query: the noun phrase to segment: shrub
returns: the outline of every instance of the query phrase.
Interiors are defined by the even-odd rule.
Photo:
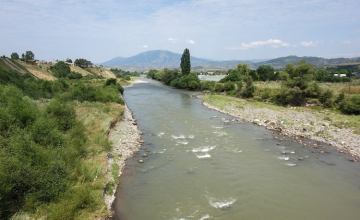
[[[215,91],[217,92],[221,92],[225,91],[224,86],[222,83],[216,83],[215,87]]]
[[[340,108],[344,113],[351,114],[359,115],[360,113],[360,95],[355,95],[349,100],[344,101],[340,104]]]
[[[327,89],[325,92],[320,95],[319,100],[321,103],[324,103],[333,97],[333,92],[331,90]]]
[[[271,95],[271,90],[267,88],[263,90],[261,94],[261,98],[264,99],[269,99]]]
[[[315,98],[319,97],[321,94],[321,90],[318,84],[317,83],[313,83],[308,86],[310,87],[308,87],[304,90],[305,94],[306,97],[310,97]]]
[[[131,79],[131,78],[128,74],[125,78],[125,80],[130,81]]]
[[[215,91],[214,90],[215,82],[213,81],[203,81],[205,82],[201,82],[201,90],[209,90],[211,92]]]
[[[343,102],[345,98],[345,94],[343,91],[342,94],[341,92],[337,98],[336,97],[335,103],[338,104],[342,102],[342,100]]]
[[[70,73],[70,66],[64,62],[63,61],[59,61],[59,62],[55,64],[56,65],[50,67],[50,69],[54,74],[57,77],[62,78],[67,77]]]
[[[227,81],[224,85],[224,90],[226,91],[230,91],[235,89],[235,83],[231,81]]]
[[[66,76],[70,79],[79,79],[83,78],[82,74],[77,72],[71,71],[69,75]]]

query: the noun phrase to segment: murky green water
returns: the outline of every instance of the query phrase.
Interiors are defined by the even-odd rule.
[[[232,117],[209,110],[201,105],[202,100],[192,97],[193,93],[172,89],[157,82],[148,80],[149,84],[137,84],[125,90],[125,98],[137,121],[140,128],[144,133],[143,140],[147,143],[134,159],[129,160],[119,188],[114,208],[116,212],[115,219],[126,220],[205,219],[215,219],[234,220],[245,219],[260,220],[265,219],[272,220],[290,219],[294,220],[315,219],[360,219],[360,167],[358,163],[352,163],[331,148],[324,147],[326,154],[312,153],[313,149],[293,142],[288,139],[278,136],[282,141],[274,139],[275,135],[263,128],[250,124],[237,124],[235,121],[224,127],[220,119]],[[148,158],[141,157],[146,150],[150,150]],[[144,159],[143,165],[136,162],[140,159]],[[211,118],[217,116],[216,120]]]

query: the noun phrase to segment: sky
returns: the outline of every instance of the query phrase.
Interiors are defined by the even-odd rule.
[[[181,54],[185,48],[189,49],[192,56],[216,60],[238,60],[269,59],[291,55],[304,56],[314,56],[327,58],[346,57],[360,57],[360,0],[182,0],[87,0],[83,1],[57,0],[0,0],[0,55],[10,56],[13,51],[20,55],[31,50],[39,60],[57,60],[84,58],[95,63],[105,62],[115,57],[129,57],[151,50],[166,50]]]

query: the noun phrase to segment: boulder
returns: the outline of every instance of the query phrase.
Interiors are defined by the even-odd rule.
[[[140,163],[141,163],[145,162],[142,160],[137,161]]]

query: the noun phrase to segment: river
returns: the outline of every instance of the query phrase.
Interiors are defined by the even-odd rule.
[[[313,153],[311,147],[301,145],[256,125],[231,122],[228,126],[222,123],[221,118],[232,119],[231,117],[208,109],[202,105],[202,100],[193,96],[199,93],[173,89],[153,80],[142,79],[150,83],[133,84],[134,86],[125,90],[124,97],[129,107],[134,113],[146,144],[133,159],[128,160],[118,189],[114,206],[115,213],[114,220],[141,220],[194,219],[198,220],[211,219],[237,220],[242,219],[263,220],[289,220],[324,219],[328,220],[349,219],[358,219],[360,215],[360,168],[358,163],[351,163],[344,156],[328,146],[324,146],[326,154]],[[137,163],[140,159],[144,160],[143,164]],[[148,157],[141,157],[145,152]]]

